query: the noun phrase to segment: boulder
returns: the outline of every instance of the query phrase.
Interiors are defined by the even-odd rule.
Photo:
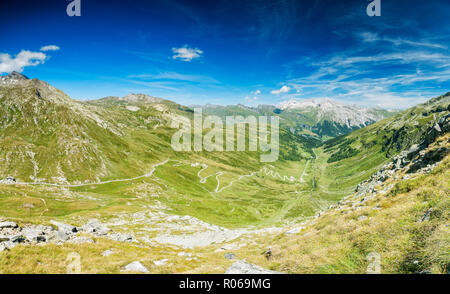
[[[110,230],[107,226],[100,223],[100,222],[96,220],[92,220],[85,225],[82,228],[83,231],[89,233],[94,234],[98,236],[102,236],[107,235]]]
[[[225,259],[232,260],[230,259],[234,259],[236,258],[235,254],[231,253],[227,253],[225,254],[224,255]]]
[[[368,217],[366,215],[362,215],[358,217],[358,221],[362,221],[367,219]]]
[[[5,250],[9,250],[16,246],[16,245],[17,244],[10,241],[6,241],[8,242],[4,242],[0,243],[0,252],[4,251]]]
[[[282,272],[278,272],[270,270],[265,269],[253,264],[251,264],[245,261],[238,261],[234,263],[226,270],[225,274],[282,274]]]
[[[407,159],[411,160],[413,158],[420,152],[422,148],[421,147],[419,144],[416,144],[412,146],[406,151],[407,155],[406,154]]]
[[[437,123],[434,125],[434,129],[439,133],[442,132],[440,125]]]
[[[51,221],[50,223],[54,225],[58,228],[58,230],[65,233],[65,234],[69,234],[78,232],[77,228],[74,226],[59,222],[55,221]]]
[[[131,263],[126,266],[125,267],[122,271],[129,272],[136,272],[145,273],[149,273],[148,269],[144,266],[138,261],[136,261]]]
[[[68,241],[68,243],[79,244],[83,244],[90,243],[92,244],[96,242],[92,239],[92,238],[84,236],[78,236],[80,237],[75,237],[75,238]]]
[[[26,241],[24,240],[26,240],[24,236],[19,234],[20,235],[15,235],[10,238],[10,241],[14,243],[22,243]]]
[[[122,242],[132,242],[133,240],[133,236],[128,234],[116,233],[112,233],[114,234],[109,234],[108,237],[112,240]]]
[[[56,231],[49,235],[49,236],[48,240],[51,241],[60,242],[64,242],[68,240],[69,238],[69,237],[65,232],[61,231]]]
[[[25,227],[21,232],[21,233],[25,238],[27,241],[32,242],[45,242],[46,240],[44,231],[37,228],[31,227]]]
[[[17,228],[18,226],[15,222],[11,222],[5,221],[7,222],[0,222],[0,229],[9,228]]]
[[[0,180],[0,183],[7,184],[12,184],[16,182],[15,178],[11,176],[9,176],[4,179]]]
[[[6,236],[0,236],[0,242],[5,242],[10,240],[10,237]]]
[[[431,214],[433,211],[432,209],[428,209],[424,214],[419,220],[419,222],[421,222],[428,221],[430,218]]]
[[[158,260],[153,262],[155,265],[160,266],[167,264],[168,260],[169,259],[161,259],[163,260]]]
[[[106,257],[111,255],[115,252],[112,250],[107,250],[103,252],[102,251],[102,256]]]

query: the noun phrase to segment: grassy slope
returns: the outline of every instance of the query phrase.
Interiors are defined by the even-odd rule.
[[[278,224],[287,220],[298,221],[350,194],[356,184],[368,177],[391,156],[417,142],[431,122],[448,112],[437,110],[448,103],[448,95],[413,108],[395,117],[362,129],[315,150],[317,158],[310,161],[304,177],[305,183],[287,183],[265,176],[246,178],[220,193],[213,193],[217,183],[211,176],[205,184],[200,184],[197,175],[200,167],[165,165],[157,169],[154,176],[129,182],[73,188],[1,186],[0,215],[24,223],[45,223],[54,218],[76,223],[77,217],[94,218],[99,214],[107,218],[124,211],[138,211],[162,202],[171,213],[192,215],[211,223],[232,227]],[[331,210],[305,231],[295,236],[269,235],[255,239],[257,245],[248,246],[234,252],[240,256],[265,267],[290,272],[364,272],[366,267],[365,257],[368,252],[376,251],[382,255],[383,272],[411,272],[424,268],[440,273],[448,260],[448,229],[445,225],[448,220],[448,157],[443,164],[431,174],[417,179],[397,183],[399,187],[397,195],[381,196],[369,202],[367,207],[344,214]],[[224,260],[221,254],[208,247],[195,251],[200,260],[191,262],[177,256],[177,251],[165,247],[149,251],[125,244],[99,239],[97,245],[64,245],[57,248],[52,245],[43,247],[21,246],[1,255],[2,272],[38,272],[65,272],[65,258],[69,252],[76,250],[87,260],[85,272],[118,272],[122,266],[138,258],[154,272],[222,272],[232,262]],[[157,150],[167,141],[168,132],[165,128],[151,132],[151,138],[143,127],[146,117],[161,115],[151,107],[142,106],[138,112],[130,112],[116,105],[100,110],[109,113],[112,121],[119,119],[132,127],[124,131],[125,141],[132,137],[135,150],[143,150],[151,143],[155,152],[149,155],[148,165],[167,156],[166,149]],[[207,163],[210,167],[202,173],[203,177],[224,169],[228,174],[223,177],[223,185],[243,174],[260,169],[256,154],[234,153],[227,154],[188,153],[176,154],[176,159]],[[297,162],[283,161],[276,163],[273,168],[282,174],[299,177],[307,162],[305,158]],[[416,219],[432,206],[437,211],[429,223],[418,223]],[[102,250],[113,247],[119,254],[108,261],[99,257]],[[274,246],[274,259],[265,261],[259,253],[268,246]],[[151,261],[171,257],[171,264],[164,267],[154,267]],[[117,168],[119,174],[136,174],[136,170]],[[339,160],[330,162],[329,158],[340,151],[344,156]],[[358,152],[346,158],[346,149],[349,145]],[[362,222],[356,220],[363,213],[370,218]],[[130,165],[128,158],[124,163],[117,162],[117,167]],[[23,205],[30,203],[35,206],[31,210]],[[412,259],[420,261],[418,266],[410,263]],[[372,210],[380,205],[383,210]]]
[[[19,208],[25,195],[35,195],[35,199],[44,199],[50,208],[44,214],[39,208],[35,212],[47,217],[61,216],[67,217],[90,211],[105,214],[121,209],[128,210],[132,208],[124,205],[139,194],[145,195],[135,203],[133,209],[140,209],[144,206],[162,202],[171,213],[192,215],[210,223],[231,227],[240,227],[250,225],[269,225],[298,220],[314,214],[350,194],[358,183],[367,178],[394,154],[416,142],[401,134],[413,132],[408,128],[416,129],[417,139],[421,136],[420,130],[436,116],[446,112],[430,112],[438,106],[448,102],[448,98],[432,101],[426,105],[413,108],[395,117],[380,122],[335,140],[319,149],[315,149],[316,159],[313,150],[314,143],[285,131],[281,132],[281,160],[271,165],[259,163],[259,154],[254,152],[194,152],[176,153],[169,147],[170,137],[174,130],[168,128],[171,115],[178,114],[192,116],[192,112],[188,109],[169,101],[157,103],[130,103],[113,98],[82,105],[84,109],[101,117],[110,128],[101,128],[91,120],[75,114],[72,107],[50,104],[41,106],[42,101],[32,100],[44,111],[51,108],[51,115],[41,122],[63,120],[56,124],[47,124],[52,130],[46,131],[43,127],[37,131],[24,116],[19,116],[23,121],[19,121],[5,129],[3,136],[14,142],[9,145],[2,143],[2,150],[15,149],[18,140],[25,140],[31,129],[36,136],[29,140],[32,147],[41,144],[42,158],[37,152],[36,158],[40,167],[37,178],[55,173],[55,165],[60,162],[67,178],[82,180],[99,178],[105,180],[132,177],[148,172],[153,164],[168,159],[184,161],[183,167],[174,167],[175,162],[159,167],[153,177],[129,182],[74,188],[69,190],[54,188],[54,193],[47,194],[48,188],[2,187],[2,202],[8,202],[15,210],[6,209],[1,212],[5,216],[26,216],[27,211]],[[226,173],[220,177],[220,189],[243,175],[248,175],[265,167],[284,175],[299,178],[309,159],[311,159],[305,171],[304,181],[291,183],[260,174],[234,182],[232,186],[220,192],[215,192],[217,185],[216,175],[211,176],[203,185],[197,175],[201,167],[191,167],[190,163],[200,162],[208,164],[209,168],[201,173],[203,177],[220,171]],[[77,134],[86,140],[85,146],[81,145],[83,151],[55,158],[55,150],[61,150],[67,146],[67,140],[60,144],[41,138],[47,131],[56,137],[67,128],[71,128],[64,133]],[[60,203],[56,198],[58,194],[73,193],[75,199],[84,198],[75,204]],[[28,168],[21,168],[20,164],[13,165],[23,173],[32,173],[32,165],[27,161]],[[348,145],[358,152],[345,159]],[[345,156],[337,161],[329,162],[332,155],[341,153]],[[88,197],[108,199],[101,205]],[[140,108],[137,112],[126,110],[129,104]],[[34,108],[18,104],[31,114]],[[64,161],[69,159],[71,169],[65,168]],[[19,97],[34,97],[32,92]],[[120,130],[119,136],[110,130]],[[79,157],[77,166],[72,162]],[[83,153],[91,147],[93,152]],[[71,152],[79,149],[71,147]]]
[[[195,162],[206,163],[211,167],[201,173],[205,176],[221,171],[225,173],[220,179],[222,188],[243,175],[258,171],[265,166],[283,175],[299,178],[307,159],[313,154],[312,149],[317,143],[282,130],[280,136],[280,160],[271,166],[259,162],[260,152],[174,152],[170,146],[170,140],[175,130],[168,127],[175,114],[192,118],[192,110],[169,101],[146,102],[142,101],[128,102],[113,97],[88,103],[75,102],[60,91],[51,94],[59,98],[58,103],[48,100],[45,95],[38,95],[36,91],[41,91],[41,85],[35,86],[34,82],[23,87],[1,89],[1,107],[12,113],[3,117],[0,141],[0,158],[5,164],[0,165],[0,172],[3,176],[12,175],[19,181],[34,181],[57,182],[56,176],[64,177],[70,182],[92,182],[135,177],[149,172],[154,164],[169,158],[187,163],[184,167],[162,166],[156,171],[154,177],[127,182],[77,188],[16,187],[2,186],[0,190],[2,206],[1,215],[8,217],[22,217],[42,215],[43,219],[59,216],[63,218],[80,214],[105,213],[119,209],[130,210],[130,206],[121,206],[130,199],[136,198],[136,190],[148,185],[148,190],[140,191],[145,197],[134,204],[136,208],[161,202],[173,213],[193,215],[203,220],[231,227],[279,222],[284,218],[277,216],[287,200],[292,201],[291,192],[306,184],[298,183],[288,183],[272,177],[262,176],[242,180],[220,193],[214,193],[217,183],[214,175],[203,185],[197,175],[201,168],[188,165]],[[305,213],[290,218],[309,215],[318,207],[311,203],[305,203]],[[27,201],[34,201],[36,209],[30,211],[22,208]],[[58,196],[68,194],[75,203],[59,201]],[[127,106],[139,107],[137,111],[128,111]],[[43,213],[41,207],[45,202],[47,207]],[[94,199],[104,199],[100,203]]]
[[[343,209],[332,209],[319,218],[313,225],[295,236],[282,234],[269,238],[265,237],[257,240],[259,247],[242,251],[242,255],[254,255],[265,246],[272,245],[275,257],[270,261],[266,261],[260,256],[255,256],[249,260],[267,267],[292,273],[365,273],[367,268],[366,256],[371,252],[377,252],[381,257],[382,273],[413,273],[427,270],[436,273],[445,273],[450,263],[450,230],[448,226],[450,206],[449,198],[450,188],[450,156],[447,156],[432,173],[407,180],[389,180],[384,185],[394,185],[393,189],[385,194],[380,194],[363,204],[355,197],[354,202]],[[445,145],[450,147],[450,137],[448,134],[440,139],[431,148],[437,148]],[[428,221],[419,221],[430,208],[432,212]],[[368,216],[366,220],[357,220],[361,216]]]
[[[240,249],[230,250],[240,258],[267,268],[293,273],[365,273],[368,265],[367,254],[375,252],[381,255],[381,273],[413,273],[425,270],[435,273],[445,273],[450,262],[450,232],[448,228],[450,204],[448,196],[450,192],[450,156],[447,156],[432,173],[407,180],[388,180],[384,185],[395,185],[389,193],[381,194],[363,204],[356,198],[349,198],[349,205],[344,205],[342,210],[332,209],[326,212],[304,230],[294,235],[276,234],[266,234],[252,238],[254,242]],[[165,247],[140,248],[129,244],[110,241],[99,238],[96,244],[75,245],[71,244],[38,246],[19,246],[8,252],[0,253],[0,273],[65,273],[67,264],[66,258],[71,251],[81,254],[82,273],[120,273],[120,269],[132,261],[139,260],[153,273],[223,273],[234,261],[225,259],[222,252],[216,252],[217,245],[191,250],[184,250]],[[450,146],[450,138],[448,134],[431,147]],[[183,257],[178,256],[179,251],[193,253],[197,260],[188,261]],[[272,247],[273,257],[267,261],[261,254],[268,246]],[[169,264],[162,266],[155,266],[153,261],[168,258]],[[115,253],[107,258],[101,256],[102,251],[112,249]],[[433,209],[428,221],[419,221],[429,209]],[[357,220],[362,215],[368,216],[366,220]]]

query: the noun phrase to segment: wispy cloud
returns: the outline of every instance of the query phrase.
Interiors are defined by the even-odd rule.
[[[439,64],[450,61],[450,56],[439,53],[432,53],[424,51],[405,51],[407,52],[384,53],[376,55],[370,56],[354,56],[350,57],[346,56],[336,56],[328,60],[320,62],[313,63],[310,65],[317,66],[333,66],[342,67],[355,65],[359,63],[369,63],[373,64],[377,62],[400,63],[414,63],[423,62]]]
[[[211,77],[203,75],[187,74],[183,74],[176,72],[162,72],[155,74],[144,74],[130,75],[129,78],[134,78],[146,80],[163,80],[184,81],[198,83],[218,84],[220,82],[215,79]]]
[[[352,51],[342,52],[314,62],[309,59],[302,60],[302,65],[311,70],[308,74],[286,80],[286,84],[299,92],[289,96],[300,98],[316,98],[326,96],[335,99],[367,106],[376,106],[392,108],[405,108],[422,102],[429,98],[449,91],[445,87],[450,80],[450,56],[431,49],[399,51],[392,50],[384,53],[373,55],[359,55]],[[377,38],[372,34],[368,34],[364,37],[368,40]]]
[[[203,51],[197,48],[191,48],[186,45],[184,47],[178,48],[172,48],[172,50],[174,54],[172,57],[174,59],[180,59],[180,60],[189,62],[193,60],[193,59],[200,58],[200,57],[203,53]]]
[[[41,47],[40,51],[56,51],[60,49],[60,47],[55,45],[49,45]]]
[[[434,48],[447,49],[447,46],[442,45],[437,43],[433,43],[421,40],[422,41],[415,41],[406,39],[398,38],[381,37],[376,33],[368,32],[364,32],[359,34],[363,41],[367,43],[370,43],[382,41],[389,42],[395,45],[396,46],[404,45],[408,45],[416,47],[425,47]]]

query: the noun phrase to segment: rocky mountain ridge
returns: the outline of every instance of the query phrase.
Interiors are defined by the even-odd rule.
[[[418,173],[430,173],[437,163],[438,163],[449,153],[449,149],[445,147],[434,149],[431,152],[426,150],[431,143],[435,141],[438,137],[450,132],[450,114],[447,114],[426,131],[426,136],[421,143],[414,145],[409,149],[392,158],[391,162],[383,166],[378,172],[374,174],[367,180],[359,184],[356,188],[357,195],[361,195],[374,192],[376,186],[380,185],[399,171],[402,170],[407,174]],[[406,180],[409,176],[404,176]]]
[[[354,127],[363,127],[386,117],[379,112],[380,108],[366,108],[333,100],[328,98],[321,99],[299,100],[294,99],[284,102],[279,105],[279,108],[283,110],[312,111],[317,111],[317,120],[320,121],[325,120],[345,126],[349,128]]]

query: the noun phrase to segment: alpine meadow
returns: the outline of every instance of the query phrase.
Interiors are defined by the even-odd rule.
[[[450,274],[450,62],[449,3],[445,1],[301,1],[188,1],[74,1],[50,0],[41,5],[20,0],[0,3],[0,274],[135,274],[139,273],[162,274]],[[424,10],[433,20],[421,17]]]

